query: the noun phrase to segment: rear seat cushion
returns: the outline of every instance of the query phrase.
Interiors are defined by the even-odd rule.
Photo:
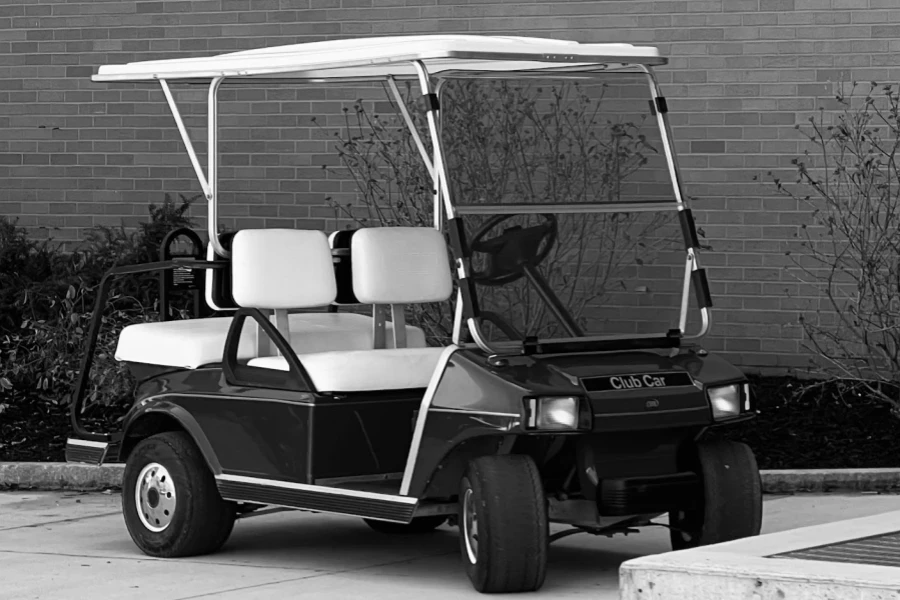
[[[427,388],[445,348],[441,347],[422,348],[379,349],[343,352],[328,352],[309,354],[299,356],[300,361],[318,392],[356,392]],[[282,357],[265,357],[249,360],[249,366],[285,371],[289,371],[287,361]]]
[[[120,361],[159,365],[190,369],[221,361],[228,332],[232,321],[232,317],[215,317],[209,318],[135,324],[124,328],[119,337],[115,358]],[[298,354],[344,350],[360,350],[371,349],[374,341],[372,317],[350,313],[298,313],[289,315],[289,327],[291,334],[291,346]],[[238,360],[256,358],[256,328],[253,321],[246,320],[238,350]],[[424,348],[427,343],[422,329],[407,325],[407,341],[410,347]],[[386,322],[386,340],[388,348],[393,346],[393,328],[391,322]]]

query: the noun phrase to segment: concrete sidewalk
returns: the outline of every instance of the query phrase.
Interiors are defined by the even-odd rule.
[[[756,600],[900,600],[900,502],[900,497],[894,496],[893,511],[864,517],[848,514],[833,522],[803,527],[701,548],[634,559],[623,564],[620,571],[621,600],[717,600],[723,598],[752,598]]]
[[[171,560],[152,559],[140,553],[130,540],[121,517],[119,494],[62,492],[0,492],[0,600],[126,598],[130,600],[220,598],[224,600],[286,598],[446,599],[483,597],[472,589],[460,565],[456,529],[444,528],[436,534],[420,537],[390,537],[372,531],[358,519],[292,512],[239,520],[227,545],[219,553],[205,557]],[[547,580],[538,597],[619,600],[618,569],[625,560],[669,552],[668,532],[663,528],[649,528],[636,535],[601,538],[577,534],[552,545]],[[766,498],[764,532],[771,532],[895,510],[900,498],[890,495],[804,495]]]

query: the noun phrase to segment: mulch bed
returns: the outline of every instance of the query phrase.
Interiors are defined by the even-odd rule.
[[[0,416],[0,461],[65,462],[65,450],[66,440],[72,433],[68,408],[37,404],[33,405],[11,405]],[[116,426],[115,420],[121,416],[127,409],[120,406],[95,414],[85,420],[85,425],[92,431],[113,431]]]
[[[811,382],[787,377],[751,377],[752,392],[760,412],[755,419],[722,432],[723,437],[744,442],[752,447],[761,469],[869,468],[900,468],[900,417],[894,416],[886,405],[854,392],[847,391],[835,383],[810,389],[798,397],[796,392]]]
[[[796,397],[795,393],[805,382],[789,377],[751,377],[752,389],[760,413],[754,420],[716,433],[727,438],[746,442],[752,447],[761,469],[860,468],[900,467],[900,418],[893,416],[887,406],[858,395],[842,392],[838,386],[832,385],[816,388]],[[68,413],[63,409],[31,408],[27,411],[11,405],[0,417],[0,461],[64,461],[65,440],[70,433]]]

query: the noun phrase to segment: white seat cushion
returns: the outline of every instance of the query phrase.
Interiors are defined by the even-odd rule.
[[[362,304],[398,304],[440,302],[447,300],[452,294],[452,274],[446,243],[442,234],[435,229],[424,227],[374,227],[360,229],[354,233],[351,243],[352,277],[354,293]]]
[[[322,231],[290,229],[248,229],[237,231],[232,241],[232,295],[238,306],[272,309],[294,309],[326,306],[334,301],[337,291],[332,258],[327,236]]]
[[[195,368],[205,364],[220,362],[223,356],[225,341],[232,320],[231,316],[210,318],[143,323],[126,326],[119,335],[115,356],[116,360],[122,361],[185,368]],[[239,358],[247,358],[255,356],[255,327],[245,327],[238,352]]]
[[[353,392],[427,388],[443,352],[443,347],[383,349],[342,352],[327,352],[302,355],[298,357],[318,392]],[[257,367],[285,371],[290,370],[284,357],[265,357],[250,360],[248,364]]]
[[[120,334],[115,356],[116,360],[191,369],[221,361],[232,317],[208,318],[136,324],[125,327]],[[349,313],[299,313],[289,315],[289,327],[291,334],[291,346],[298,354],[344,350],[363,350],[373,348],[373,319],[365,315]],[[238,350],[238,360],[256,358],[256,323],[249,318],[245,321]],[[426,344],[424,333],[419,327],[406,326],[409,347],[425,348]],[[386,342],[389,347],[393,347],[393,330],[391,322],[386,322]]]
[[[313,313],[289,315],[289,326],[291,334],[291,347],[298,354],[314,353],[319,352],[372,349],[374,344],[373,320],[371,316],[352,313]],[[424,330],[407,324],[407,346],[413,348],[422,348],[427,347]],[[389,320],[386,324],[385,337],[386,347],[394,348],[393,325]]]

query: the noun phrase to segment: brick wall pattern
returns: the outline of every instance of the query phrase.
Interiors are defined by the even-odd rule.
[[[191,194],[200,191],[159,90],[140,86],[103,86],[89,81],[98,64],[201,55],[258,47],[357,36],[443,32],[548,36],[588,42],[621,42],[656,45],[671,61],[657,72],[669,104],[676,147],[699,225],[712,249],[703,253],[716,303],[715,330],[707,345],[747,367],[799,367],[806,366],[797,312],[817,305],[815,292],[795,281],[786,255],[809,217],[808,210],[776,194],[766,172],[790,176],[792,159],[803,151],[803,139],[794,127],[822,108],[831,109],[835,81],[853,79],[888,83],[900,79],[900,4],[895,0],[578,0],[567,1],[489,0],[267,0],[121,1],[1,0],[0,11],[0,213],[16,217],[36,234],[77,241],[89,226],[142,220],[148,203],[160,201],[164,192]],[[335,212],[321,203],[325,195],[351,192],[344,183],[323,178],[321,164],[327,160],[327,137],[306,125],[320,103],[353,100],[332,89],[223,91],[222,178],[225,224],[231,227],[290,226],[327,228]],[[202,154],[205,150],[204,92],[195,89],[177,93]]]

